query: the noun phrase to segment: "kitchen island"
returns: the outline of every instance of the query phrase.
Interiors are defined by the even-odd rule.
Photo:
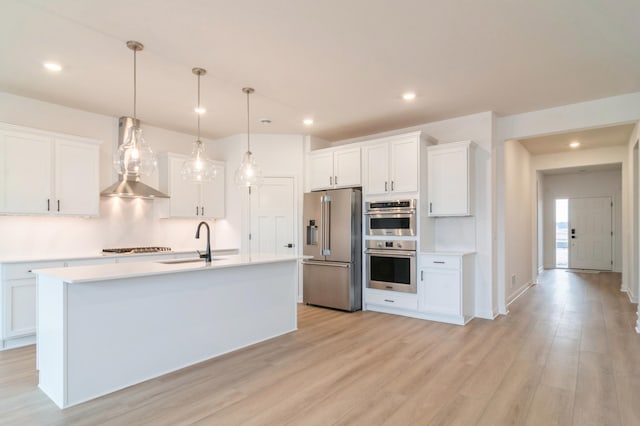
[[[298,256],[248,256],[238,255],[215,259],[208,265],[198,260],[184,260],[89,266],[37,270],[37,361],[39,372],[39,388],[62,409],[232,351],[296,330],[297,272]]]

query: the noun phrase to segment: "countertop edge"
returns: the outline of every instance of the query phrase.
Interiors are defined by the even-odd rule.
[[[127,263],[112,265],[102,265],[80,266],[72,268],[51,268],[34,270],[34,274],[53,277],[70,284],[76,284],[103,281],[108,281],[149,276],[163,275],[187,272],[210,271],[214,270],[293,261],[297,262],[303,256],[258,256],[232,255],[223,259],[215,260],[209,265],[180,263],[166,264],[155,261]]]

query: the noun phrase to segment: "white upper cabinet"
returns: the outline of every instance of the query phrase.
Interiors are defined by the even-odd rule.
[[[165,153],[160,156],[159,166],[160,178],[160,189],[171,197],[167,200],[160,200],[163,205],[160,216],[166,218],[172,217],[177,218],[223,218],[225,213],[225,166],[223,162],[214,161],[216,169],[216,177],[212,182],[194,183],[183,179],[181,175],[181,169],[183,162],[189,157],[171,153]]]
[[[98,216],[99,206],[99,150],[97,146],[68,140],[57,139],[55,146],[55,180],[56,212],[61,214],[78,215],[90,214]]]
[[[429,216],[467,216],[472,215],[472,187],[470,183],[472,164],[473,142],[468,141],[449,143],[428,147],[428,184]]]
[[[419,191],[420,135],[416,134],[402,135],[388,141],[364,147],[365,167],[365,194],[369,195],[414,192]]]
[[[92,140],[47,132],[0,123],[0,212],[15,214],[89,215],[96,217],[99,213],[99,142]]]
[[[361,184],[361,158],[360,147],[355,148],[337,148],[329,151],[323,150],[320,152],[311,152],[308,157],[309,173],[309,185],[311,190],[316,190],[360,186]]]

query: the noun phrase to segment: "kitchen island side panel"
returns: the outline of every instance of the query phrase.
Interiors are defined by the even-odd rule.
[[[66,353],[68,370],[67,377],[67,398],[64,406],[71,406],[234,350],[296,330],[297,260],[289,260],[284,262],[261,264],[114,280],[67,284],[67,326]]]
[[[58,279],[46,276],[37,276],[37,300],[47,300],[37,312],[37,325],[36,362],[39,373],[39,388],[52,399],[55,404],[61,408],[66,405],[66,323],[65,313],[66,301],[66,286],[60,283]]]

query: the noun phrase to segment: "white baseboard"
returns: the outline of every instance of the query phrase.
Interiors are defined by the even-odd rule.
[[[531,281],[530,281],[524,285],[506,304],[507,308],[516,300],[529,290],[532,286],[536,284],[535,282]]]

